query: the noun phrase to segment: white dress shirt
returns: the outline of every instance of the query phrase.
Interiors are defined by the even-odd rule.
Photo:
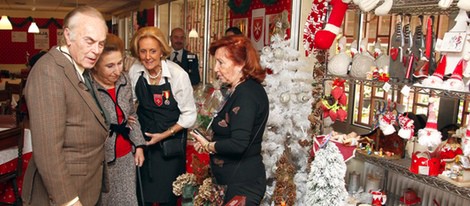
[[[72,58],[68,49],[68,47],[64,46],[59,46],[55,48],[60,51],[60,52],[64,54],[64,56],[68,59],[74,64],[74,68],[76,69],[78,76],[80,80],[80,81],[85,82],[84,79],[83,74],[85,70],[85,69],[77,64],[76,63]]]
[[[172,51],[170,59],[173,60],[175,56],[175,52],[177,52],[177,56],[176,57],[178,61],[178,62],[182,62],[182,59],[183,49],[179,49],[181,50],[174,50]]]
[[[181,113],[177,122],[177,124],[185,128],[189,128],[193,126],[196,121],[197,113],[196,107],[193,95],[193,89],[187,72],[183,70],[180,66],[171,61],[163,60],[161,61],[162,69],[162,77],[158,85],[161,85],[165,83],[165,77],[167,77],[168,81],[171,85],[171,89],[175,99],[178,103],[178,107]],[[140,61],[136,61],[131,67],[129,71],[129,76],[131,80],[133,89],[134,97],[134,101],[137,101],[135,93],[135,87],[138,80],[140,76],[142,71],[144,71],[143,77],[146,79],[148,84],[150,84],[147,69],[142,65]]]

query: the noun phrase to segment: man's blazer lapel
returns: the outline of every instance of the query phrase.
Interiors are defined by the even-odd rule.
[[[58,64],[60,64],[64,69],[64,73],[68,80],[70,81],[74,88],[79,94],[83,99],[99,121],[102,126],[106,129],[108,128],[102,113],[90,92],[87,90],[89,90],[86,86],[84,82],[79,80],[79,75],[71,62],[62,54],[58,51],[51,54],[56,55],[54,59],[58,59]]]

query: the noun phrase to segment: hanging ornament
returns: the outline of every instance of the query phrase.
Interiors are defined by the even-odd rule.
[[[282,49],[281,48],[277,48],[275,49],[274,50],[274,57],[277,59],[283,59],[284,57],[284,53]]]
[[[311,97],[312,96],[306,93],[301,93],[297,95],[297,101],[301,103],[304,103],[308,101]]]
[[[263,48],[263,54],[268,54],[272,52],[272,50],[270,46],[266,46],[264,47]]]
[[[286,93],[282,93],[280,96],[280,100],[282,104],[283,103],[285,104],[289,102],[290,100],[290,94],[288,92],[284,92]]]

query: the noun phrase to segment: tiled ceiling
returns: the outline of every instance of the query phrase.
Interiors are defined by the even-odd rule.
[[[86,5],[94,7],[106,14],[111,14],[124,9],[131,7],[135,7],[139,5],[142,0],[0,0],[0,9],[13,10],[26,10],[47,11],[69,11],[77,6]]]

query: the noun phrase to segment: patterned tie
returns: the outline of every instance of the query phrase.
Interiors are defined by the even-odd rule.
[[[176,63],[179,63],[177,56],[178,56],[178,52],[175,51],[174,53],[174,57],[173,57],[172,61]]]

